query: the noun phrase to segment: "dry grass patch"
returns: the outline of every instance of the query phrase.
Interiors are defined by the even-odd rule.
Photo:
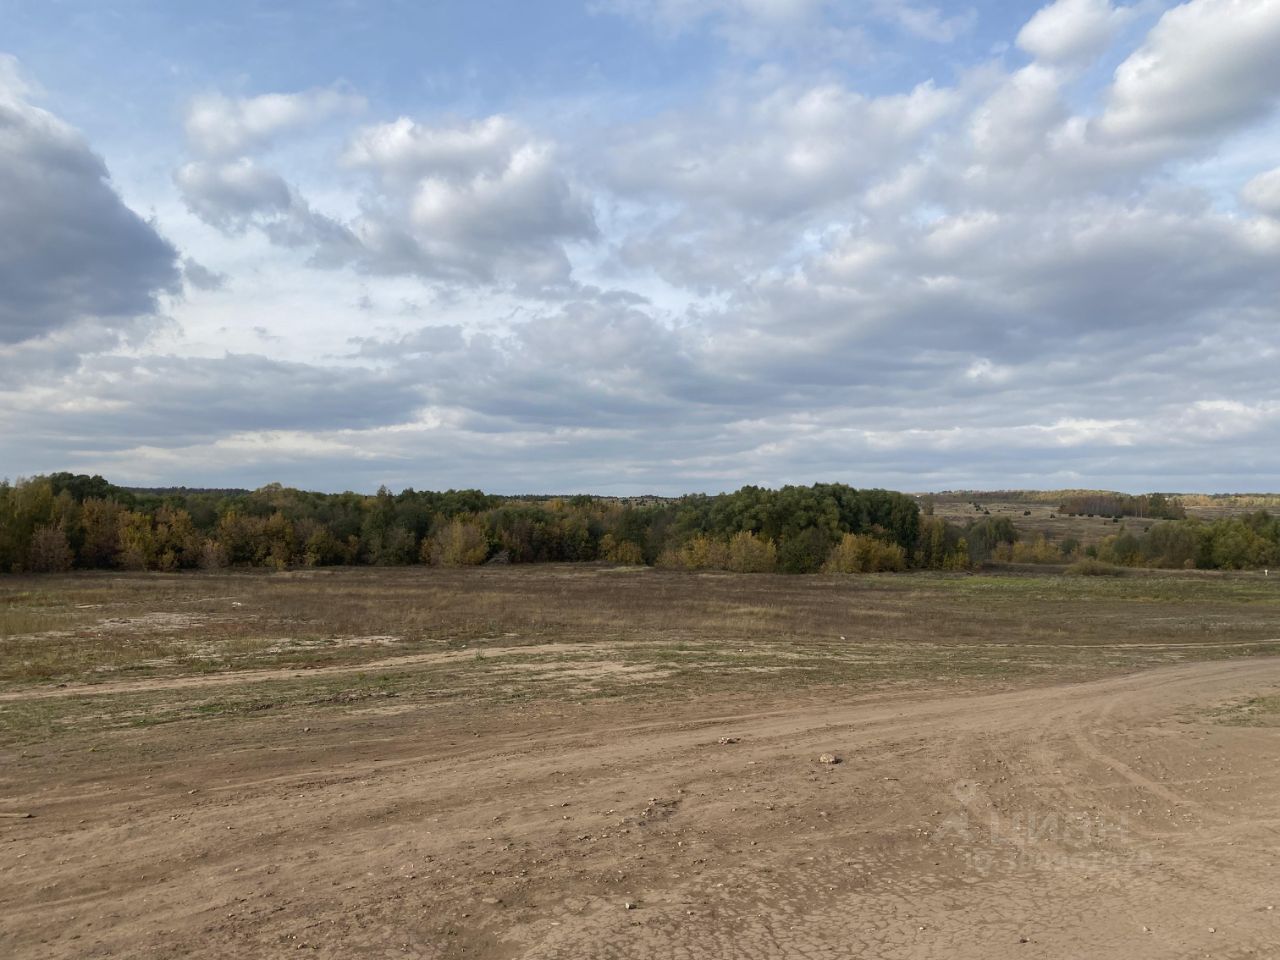
[[[348,709],[368,698],[344,690],[393,691],[402,703],[618,698],[667,700],[739,692],[846,691],[884,684],[973,683],[996,685],[1088,677],[1152,664],[1276,652],[1280,630],[1280,583],[1246,575],[1159,574],[1112,578],[1075,578],[1043,573],[811,576],[701,574],[585,566],[444,569],[347,569],[331,572],[110,575],[98,574],[0,579],[0,690],[10,697],[58,690],[57,684],[105,683],[133,678],[159,685],[189,677],[232,681],[248,670],[281,672],[242,688],[188,689],[180,696],[143,692],[36,703],[0,703],[0,725],[13,736],[83,724],[154,722],[303,708]]]

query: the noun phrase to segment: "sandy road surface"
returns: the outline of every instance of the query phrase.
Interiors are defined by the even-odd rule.
[[[34,820],[0,819],[0,953],[12,958],[189,957],[862,958],[1218,958],[1280,957],[1280,729],[1213,725],[1204,710],[1234,698],[1280,690],[1280,661],[1255,659],[1164,668],[1102,681],[986,695],[882,694],[839,702],[533,707],[413,708],[315,719],[279,717],[121,731],[88,741],[0,755],[0,811],[30,810]],[[815,762],[824,750],[841,755],[838,766]]]

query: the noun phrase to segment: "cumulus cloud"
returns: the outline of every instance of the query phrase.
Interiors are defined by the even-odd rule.
[[[1196,142],[1224,133],[1263,116],[1280,98],[1280,0],[1191,0],[1166,12],[1141,45],[1117,68],[1105,110],[1096,123],[1101,134],[1113,141],[1138,141],[1175,145]]]
[[[1009,77],[974,112],[969,123],[970,142],[978,160],[1003,166],[1007,163],[1020,164],[1048,147],[1047,138],[1052,130],[1069,118],[1070,113],[1061,95],[1062,77],[1056,70],[1037,63],[1018,70]]]
[[[349,144],[344,159],[350,166],[374,169],[386,182],[411,186],[423,178],[469,179],[479,175],[498,176],[507,165],[513,152],[519,149],[529,136],[517,124],[501,114],[475,121],[448,126],[428,127],[404,116],[392,122],[364,128]]]
[[[186,164],[175,173],[174,180],[188,209],[207,224],[230,236],[242,235],[253,226],[280,247],[310,250],[312,266],[337,267],[358,259],[362,253],[361,243],[346,225],[315,210],[275,172],[248,158],[228,162],[196,161]]]
[[[836,82],[808,83],[757,81],[723,87],[705,105],[665,114],[615,132],[598,158],[598,176],[640,212],[616,247],[618,262],[628,270],[652,270],[673,283],[702,293],[733,288],[761,270],[791,269],[798,254],[818,243],[823,234],[861,216],[860,199],[887,170],[910,171],[912,162],[940,131],[957,121],[967,94],[926,81],[903,93],[871,97]]]
[[[955,92],[925,81],[907,93],[870,98],[837,83],[808,86],[785,84],[769,90],[724,91],[710,110],[665,115],[648,124],[624,131],[612,152],[611,176],[618,189],[679,196],[700,201],[718,200],[766,218],[801,215],[814,205],[837,202],[865,184],[866,178],[903,158],[958,103]]]
[[[439,112],[353,126],[358,98],[330,92],[206,99],[191,112],[189,153],[173,183],[191,212],[214,231],[207,250],[237,248],[248,233],[298,253],[276,260],[348,269],[289,278],[334,293],[325,341],[298,333],[312,318],[279,322],[255,315],[241,331],[252,348],[299,351],[298,363],[242,354],[218,358],[134,357],[61,365],[48,352],[54,336],[0,349],[0,418],[10,435],[56,433],[68,461],[100,469],[143,459],[162,471],[227,469],[231,482],[312,477],[327,485],[475,484],[497,489],[685,489],[823,478],[926,488],[970,483],[1171,486],[1200,460],[1247,463],[1232,485],[1280,468],[1280,172],[1242,177],[1239,156],[1224,160],[1222,144],[1248,130],[1253,174],[1271,163],[1268,128],[1261,125],[1279,88],[1274,1],[1192,0],[1168,11],[1144,39],[1128,39],[1146,5],[1056,0],[1011,32],[1024,55],[877,74],[877,87],[829,57],[872,55],[866,37],[898,37],[897,58],[961,35],[966,9],[874,1],[616,0],[607,7],[719,56],[715,80],[695,93],[637,101],[613,124],[588,111],[542,102],[533,121],[517,109],[446,119]],[[238,274],[218,297],[191,297],[195,312],[228,304],[244,292]],[[224,281],[189,260],[182,264],[189,288],[217,288]],[[826,29],[810,64],[791,57]]]
[[[349,220],[324,214],[274,170],[253,157],[196,159],[180,167],[173,177],[187,207],[203,221],[231,236],[254,227],[279,246],[312,250],[312,264],[327,266],[353,265],[371,274],[410,275],[462,285],[514,285],[529,289],[569,284],[572,270],[563,244],[594,239],[598,234],[590,197],[571,179],[554,144],[500,114],[483,119],[431,126],[406,118],[362,128],[351,139],[340,160],[346,170],[363,176],[358,215]]]
[[[322,89],[291,93],[272,93],[249,97],[233,98],[216,93],[199,96],[190,103],[185,120],[185,128],[189,144],[197,152],[208,157],[233,157],[262,149],[283,133],[318,123],[338,114],[358,112],[366,106],[362,97],[335,89]]]
[[[257,218],[263,216],[272,217],[288,211],[294,202],[290,188],[281,176],[246,157],[226,163],[197,161],[186,164],[175,173],[175,181],[189,209],[207,223],[229,233],[242,233]]]
[[[177,251],[154,228],[125,205],[111,183],[106,166],[78,132],[48,112],[30,103],[14,59],[0,57],[0,219],[9,240],[0,244],[0,344],[20,342],[86,321],[115,329],[158,311],[160,295],[178,290]]]
[[[1077,64],[1094,59],[1107,49],[1123,26],[1132,18],[1133,8],[1114,7],[1108,0],[1056,0],[1037,12],[1023,27],[1017,36],[1017,45],[1041,61],[1057,64]]]
[[[533,287],[569,281],[570,265],[562,244],[570,240],[591,240],[598,234],[591,200],[568,176],[555,146],[499,115],[475,122],[431,127],[406,118],[362,130],[345,153],[346,164],[373,175],[377,186],[366,196],[366,212],[351,225],[366,249],[361,262],[371,271],[415,273],[439,279],[483,283],[512,282]]]

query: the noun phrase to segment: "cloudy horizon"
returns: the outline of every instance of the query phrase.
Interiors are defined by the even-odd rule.
[[[70,470],[138,486],[255,487],[273,481],[313,490],[478,487],[490,492],[680,493],[827,481],[910,490],[1095,487],[1129,491],[1260,491],[1280,488],[1280,0],[1057,0],[1047,3],[784,0],[554,0],[545,4],[360,3],[173,5],[12,0],[0,53],[0,478]]]

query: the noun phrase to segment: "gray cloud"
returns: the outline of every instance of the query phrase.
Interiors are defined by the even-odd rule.
[[[410,419],[423,401],[421,391],[404,376],[357,367],[341,367],[287,362],[259,355],[228,355],[218,358],[152,356],[140,358],[105,356],[87,358],[56,380],[46,376],[9,396],[6,404],[8,425],[17,435],[58,435],[64,450],[110,450],[136,445],[173,446],[253,432],[291,430],[367,429]]]
[[[198,290],[211,291],[224,289],[228,281],[227,275],[209,269],[190,257],[185,257],[182,262],[183,278],[188,285]]]
[[[175,182],[187,208],[201,220],[228,236],[240,235],[255,227],[280,247],[311,250],[313,265],[324,267],[342,266],[363,256],[362,244],[346,225],[315,210],[276,173],[246,157],[229,163],[197,161],[186,164],[175,173]]]
[[[243,233],[250,224],[262,218],[273,218],[288,212],[294,205],[293,193],[282,177],[246,158],[226,163],[190,162],[175,172],[175,182],[188,208],[203,221],[226,233]]]
[[[688,352],[685,338],[642,310],[589,300],[577,300],[539,313],[504,332],[476,333],[466,337],[455,328],[426,327],[413,336],[387,341],[368,337],[357,342],[361,355],[397,359],[392,368],[420,383],[432,404],[465,412],[469,422],[539,429],[605,427],[643,423],[654,424],[696,414],[681,404],[696,404],[715,378]]]
[[[88,319],[118,329],[158,310],[158,296],[178,291],[177,251],[150,225],[126,206],[111,185],[106,166],[77,132],[49,113],[31,104],[11,58],[0,68],[0,219],[9,240],[0,245],[0,345],[35,338]]]

